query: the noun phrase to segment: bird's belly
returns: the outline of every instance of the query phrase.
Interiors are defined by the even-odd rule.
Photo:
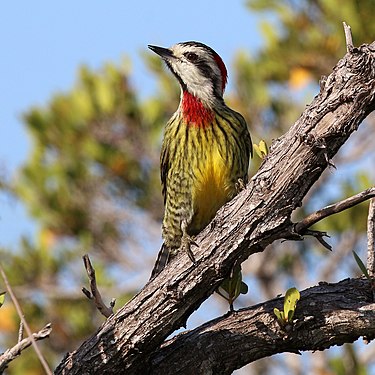
[[[219,208],[232,198],[235,194],[235,187],[231,178],[231,173],[229,165],[222,159],[218,152],[214,152],[207,160],[203,168],[200,169],[199,173],[195,173],[196,177],[193,186],[193,205],[194,215],[188,230],[193,235],[198,233],[212,220]]]

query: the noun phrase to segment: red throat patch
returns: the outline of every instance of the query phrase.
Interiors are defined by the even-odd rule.
[[[196,126],[200,127],[204,127],[208,125],[213,121],[214,115],[213,110],[206,108],[200,100],[187,91],[184,90],[182,100],[182,111],[184,119],[187,123]]]

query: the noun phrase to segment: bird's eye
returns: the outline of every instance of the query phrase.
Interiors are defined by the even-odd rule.
[[[183,55],[191,62],[193,62],[197,61],[198,57],[199,56],[195,53],[191,52],[188,52]]]

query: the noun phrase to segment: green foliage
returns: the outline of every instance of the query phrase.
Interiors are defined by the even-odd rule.
[[[236,266],[232,271],[231,276],[223,281],[218,290],[218,294],[220,294],[223,298],[227,300],[230,306],[230,309],[233,310],[233,305],[234,301],[238,298],[240,294],[245,294],[248,292],[248,288],[247,284],[242,281],[242,277],[241,266]]]
[[[286,293],[284,298],[283,311],[281,311],[277,308],[275,306],[274,311],[275,316],[276,315],[277,319],[281,326],[284,326],[289,323],[292,323],[295,312],[297,306],[297,302],[298,302],[300,298],[300,294],[298,290],[295,287],[288,289]]]
[[[375,33],[375,25],[371,18],[375,11],[375,5],[374,1],[351,2],[327,1],[323,0],[298,2],[271,0],[248,0],[247,5],[250,9],[264,16],[261,22],[261,27],[264,45],[256,56],[250,57],[245,51],[238,54],[236,61],[236,84],[239,101],[245,104],[240,108],[249,122],[252,130],[256,129],[257,133],[262,134],[266,130],[270,138],[277,136],[295,120],[308,99],[302,92],[311,98],[316,92],[316,85],[321,76],[327,74],[345,52],[345,45],[342,21],[345,21],[351,25],[356,45],[372,41],[372,37]]]
[[[372,280],[369,274],[365,265],[364,264],[361,259],[354,250],[352,252],[356,262],[358,266],[366,278],[371,282],[372,282]]]
[[[144,205],[149,204],[149,198],[146,193],[150,187],[150,170],[143,166],[151,156],[148,150],[147,124],[141,121],[141,110],[134,92],[130,86],[125,72],[111,64],[107,64],[100,75],[81,67],[78,83],[71,93],[55,95],[47,109],[33,108],[24,117],[34,141],[35,147],[27,163],[23,168],[16,188],[20,197],[27,202],[31,212],[45,228],[58,236],[85,236],[89,229],[94,243],[105,242],[107,237],[119,238],[118,224],[112,220],[110,214],[99,216],[95,213],[113,197],[123,196],[133,203]],[[108,210],[114,216],[115,207]],[[94,224],[93,217],[100,222]]]
[[[269,150],[268,151],[268,147],[264,140],[260,140],[259,144],[253,144],[253,148],[255,152],[258,156],[260,159],[264,159],[268,154]]]

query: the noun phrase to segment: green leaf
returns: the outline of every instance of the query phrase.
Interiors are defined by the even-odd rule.
[[[4,304],[5,298],[5,296],[6,292],[1,292],[0,295],[0,307]]]
[[[262,139],[259,143],[259,148],[261,152],[264,156],[268,155],[269,152],[268,147],[265,141]]]
[[[267,156],[269,151],[266,143],[264,140],[260,140],[259,145],[255,144],[254,142],[253,147],[253,148],[256,153],[259,157],[259,158],[264,159],[266,155]]]
[[[361,270],[364,275],[365,275],[367,279],[371,281],[371,277],[369,275],[366,267],[360,258],[356,253],[354,250],[352,252],[357,264]]]
[[[288,289],[285,295],[284,302],[284,317],[286,321],[291,322],[293,318],[295,311],[297,303],[298,302],[300,298],[300,294],[298,290],[295,287]]]
[[[274,313],[276,316],[279,322],[283,325],[285,325],[285,323],[291,323],[296,309],[297,302],[298,302],[300,298],[300,294],[298,290],[295,287],[288,289],[285,295],[284,300],[284,310],[283,312],[276,308],[274,308]]]
[[[226,299],[232,307],[233,302],[237,299],[240,294],[246,294],[248,291],[248,286],[242,280],[242,275],[241,268],[242,267],[238,266],[233,269],[232,276],[224,280],[217,291],[222,297]]]
[[[278,321],[280,321],[280,323],[284,323],[284,313],[279,310],[278,308],[274,308],[274,313],[276,316]]]

